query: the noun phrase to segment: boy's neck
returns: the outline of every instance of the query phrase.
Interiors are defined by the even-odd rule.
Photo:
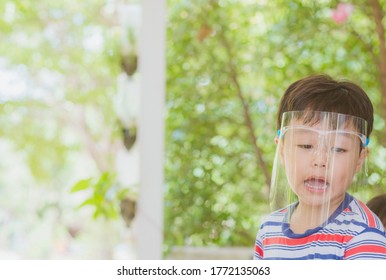
[[[329,205],[322,205],[319,207],[317,207],[300,202],[294,210],[290,218],[290,227],[292,231],[296,234],[302,234],[309,230],[323,225],[339,206],[344,199],[344,195],[342,198],[335,201],[331,201]]]

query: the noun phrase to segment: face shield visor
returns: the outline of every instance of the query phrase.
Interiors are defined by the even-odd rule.
[[[283,114],[281,127],[277,137],[277,148],[273,168],[270,199],[272,211],[288,207],[287,221],[294,232],[299,233],[324,225],[341,204],[348,189],[357,187],[364,183],[368,140],[366,136],[367,122],[363,119],[353,116],[330,112],[300,111],[292,111]]]

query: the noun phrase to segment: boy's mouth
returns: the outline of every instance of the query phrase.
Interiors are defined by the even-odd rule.
[[[324,178],[325,177],[312,177],[314,176],[307,178],[304,182],[304,186],[309,190],[313,192],[324,192],[329,186],[328,180],[327,182]]]

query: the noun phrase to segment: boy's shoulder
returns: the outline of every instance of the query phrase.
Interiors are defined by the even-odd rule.
[[[375,229],[384,232],[384,228],[380,220],[364,203],[357,199],[353,198],[347,207],[335,218],[335,222],[339,224],[343,223],[347,225],[352,225],[353,228],[357,228],[358,231],[371,229]]]
[[[261,224],[260,229],[265,229],[275,227],[280,227],[281,229],[281,226],[284,221],[289,210],[288,207],[286,207],[281,209],[280,209],[263,216]]]

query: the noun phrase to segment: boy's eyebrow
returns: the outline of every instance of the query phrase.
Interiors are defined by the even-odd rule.
[[[288,126],[290,127],[286,127],[285,130],[286,131],[294,130],[298,133],[312,133],[319,132],[319,131],[310,127],[311,128],[299,126]]]
[[[307,128],[298,128],[299,132],[298,133],[304,134],[308,134],[315,133],[315,131],[306,129]]]
[[[352,133],[344,131],[337,131],[337,133],[335,133],[335,134],[339,134],[339,135],[343,136],[348,139],[351,140],[356,139],[354,138],[359,136],[355,135]],[[332,131],[332,134],[334,134],[334,133]],[[359,140],[361,140],[360,138]]]

